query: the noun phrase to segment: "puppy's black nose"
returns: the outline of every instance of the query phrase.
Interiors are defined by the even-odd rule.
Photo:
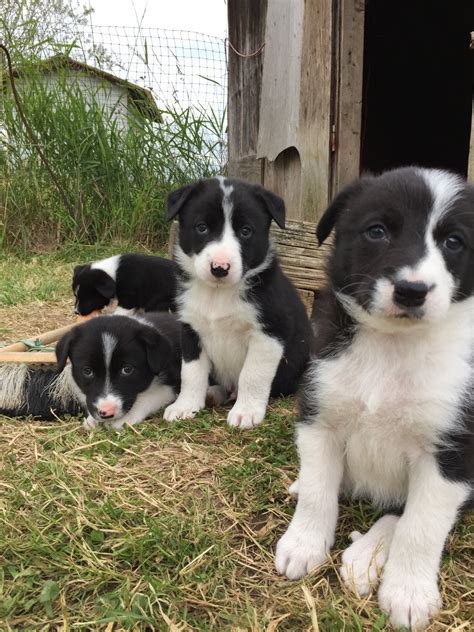
[[[229,272],[230,266],[230,264],[224,264],[223,266],[219,265],[215,265],[214,263],[211,263],[211,274],[217,278],[221,278],[227,276]]]
[[[405,307],[419,307],[425,302],[426,296],[429,290],[428,286],[422,282],[414,282],[401,280],[396,283],[394,289],[393,300],[397,305]]]
[[[112,414],[107,411],[101,410],[99,408],[98,412],[99,416],[103,419],[107,419],[115,416]]]

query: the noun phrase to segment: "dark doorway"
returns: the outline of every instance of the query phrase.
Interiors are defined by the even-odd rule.
[[[361,171],[377,172],[402,165],[415,165],[443,168],[467,175],[472,108],[473,62],[474,51],[469,49],[470,31],[474,31],[474,1],[468,0],[367,0],[365,23],[363,98],[361,146]]]

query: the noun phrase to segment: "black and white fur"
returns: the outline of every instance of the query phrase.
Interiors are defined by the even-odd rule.
[[[110,303],[112,299],[117,298],[118,305],[114,313],[123,315],[132,314],[138,309],[146,312],[153,311],[175,311],[176,278],[178,269],[174,261],[165,258],[134,253],[118,255],[89,264],[79,265],[74,268],[72,287],[76,299],[75,310],[78,314],[87,315],[96,310],[101,310]]]
[[[269,397],[294,393],[308,360],[311,330],[305,309],[294,287],[282,271],[269,241],[269,228],[272,219],[284,228],[285,210],[283,200],[264,188],[239,181],[218,177],[197,182],[171,193],[168,199],[167,219],[179,216],[179,241],[175,256],[183,274],[177,298],[179,316],[183,323],[183,345],[182,386],[178,399],[165,410],[165,419],[190,418],[204,406],[208,377],[211,373],[219,384],[230,392],[237,392],[237,399],[227,418],[229,425],[249,429],[263,421]]]
[[[474,189],[459,177],[440,170],[404,168],[359,180],[342,191],[327,209],[318,226],[317,235],[321,244],[335,226],[335,244],[329,266],[330,290],[316,302],[317,348],[307,373],[301,401],[301,415],[297,431],[300,466],[299,481],[292,489],[298,493],[297,507],[290,526],[276,547],[276,569],[294,580],[325,561],[334,541],[340,492],[366,496],[386,508],[398,506],[402,514],[387,513],[364,535],[353,533],[353,542],[343,554],[341,574],[348,586],[365,596],[376,582],[379,570],[384,568],[378,593],[380,606],[389,613],[392,624],[424,628],[441,605],[437,579],[444,543],[460,511],[474,499]]]
[[[149,314],[142,318],[135,318],[119,315],[98,316],[72,329],[57,344],[56,351],[59,373],[65,369],[68,358],[71,362],[71,376],[79,400],[87,410],[88,416],[84,423],[85,429],[94,429],[101,421],[119,430],[126,423],[133,426],[174,401],[180,388],[181,353],[180,348],[181,325],[176,316],[163,313]]]

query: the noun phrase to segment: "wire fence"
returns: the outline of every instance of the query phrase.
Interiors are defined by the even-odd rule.
[[[187,31],[115,26],[103,27],[94,26],[93,29],[84,31],[70,52],[71,57],[116,74],[119,77],[151,90],[160,107],[194,107],[210,109],[220,118],[225,116],[227,100],[227,64],[225,40],[217,37]]]

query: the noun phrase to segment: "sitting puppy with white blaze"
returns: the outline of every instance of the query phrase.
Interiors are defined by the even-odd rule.
[[[335,243],[329,265],[330,288],[315,302],[316,348],[305,377],[297,435],[300,463],[297,507],[290,526],[276,547],[276,569],[294,580],[326,561],[335,537],[339,494],[346,493],[368,497],[383,507],[402,510],[382,517],[365,535],[355,534],[352,543],[342,556],[341,576],[358,595],[367,595],[384,567],[378,594],[380,606],[389,613],[392,624],[424,628],[441,605],[437,579],[444,543],[459,513],[474,501],[474,188],[459,177],[440,170],[404,168],[359,180],[342,191],[325,212],[316,231],[321,244],[335,227]]]
[[[182,274],[177,295],[178,313],[183,324],[181,390],[177,400],[165,410],[165,419],[191,418],[204,406],[209,373],[230,393],[237,393],[235,403],[228,415],[228,424],[242,428],[250,428],[260,423],[264,418],[269,397],[294,393],[309,358],[309,346],[312,334],[306,311],[294,287],[282,271],[269,242],[269,231],[271,219],[284,228],[285,210],[283,199],[259,186],[220,177],[201,181],[184,187],[170,194],[168,200],[167,219],[179,216],[179,242],[174,255]]]

